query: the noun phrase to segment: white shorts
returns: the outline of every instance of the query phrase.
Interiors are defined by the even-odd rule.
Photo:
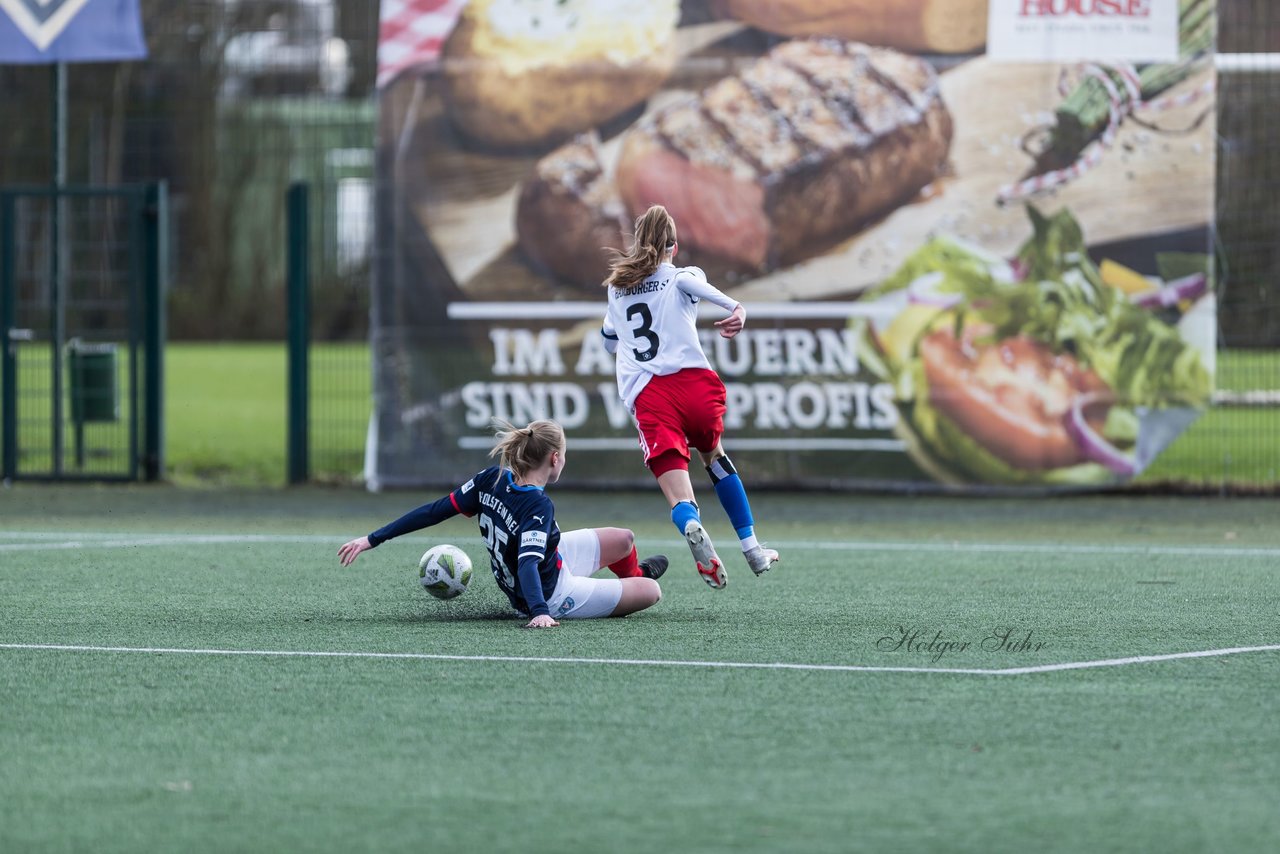
[[[561,575],[547,604],[554,619],[590,619],[610,616],[616,608],[622,596],[622,584],[618,578],[590,578],[600,567],[600,543],[594,529],[580,529],[562,533],[558,549],[562,562]]]

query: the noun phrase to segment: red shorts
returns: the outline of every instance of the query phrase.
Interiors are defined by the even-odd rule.
[[[689,468],[691,446],[699,451],[710,452],[718,445],[723,434],[723,417],[726,410],[726,389],[715,371],[702,368],[687,368],[670,375],[651,377],[636,400],[635,411],[645,463],[656,477],[672,470]]]

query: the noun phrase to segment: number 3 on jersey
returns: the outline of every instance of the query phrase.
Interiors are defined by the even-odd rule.
[[[660,343],[659,337],[652,329],[653,319],[649,307],[646,303],[637,303],[628,307],[626,315],[628,321],[633,321],[636,317],[640,317],[640,324],[631,330],[635,338],[645,338],[651,343],[645,351],[633,349],[633,353],[637,361],[644,362],[652,360],[657,354]]]

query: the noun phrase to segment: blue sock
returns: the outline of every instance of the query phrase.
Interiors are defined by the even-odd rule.
[[[671,509],[671,519],[682,537],[684,536],[685,527],[691,519],[701,521],[697,504],[691,501],[680,501]]]
[[[728,457],[717,458],[707,469],[718,497],[731,522],[740,540],[746,540],[754,535],[754,521],[745,489],[740,478]]]

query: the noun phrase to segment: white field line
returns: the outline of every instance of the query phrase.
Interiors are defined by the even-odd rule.
[[[1133,555],[1232,558],[1280,558],[1280,547],[1223,547],[1207,545],[1170,546],[1102,545],[1055,543],[1002,543],[855,541],[772,540],[768,543],[778,549],[817,550],[859,552],[970,553],[1011,553],[1097,555]],[[336,535],[207,534],[104,533],[83,532],[71,533],[0,531],[0,552],[155,546],[246,544],[324,544],[336,547],[350,537],[351,533]],[[637,541],[647,546],[670,545],[671,539],[639,537]],[[418,544],[442,542],[450,538],[440,534],[416,537]],[[6,539],[35,541],[31,542],[2,542]]]
[[[97,548],[127,548],[161,546],[247,544],[334,544],[335,551],[344,539],[314,535],[159,535],[121,534],[101,535],[89,534],[71,535],[71,540],[64,534],[46,541],[22,543],[0,543],[0,552],[15,551],[75,550]],[[35,535],[26,535],[19,539],[36,539]],[[0,532],[0,537],[8,536]]]
[[[495,656],[343,651],[305,651],[208,649],[0,643],[0,649],[20,651],[43,651],[109,653],[176,654],[182,655],[382,659],[469,662],[533,663],[721,669],[733,669],[875,673],[920,673],[989,676],[1009,676],[1112,667],[1187,659],[1214,657],[1247,653],[1280,651],[1280,644],[1118,658],[999,669],[908,667],[810,664],[777,662],[742,662],[511,656]]]

